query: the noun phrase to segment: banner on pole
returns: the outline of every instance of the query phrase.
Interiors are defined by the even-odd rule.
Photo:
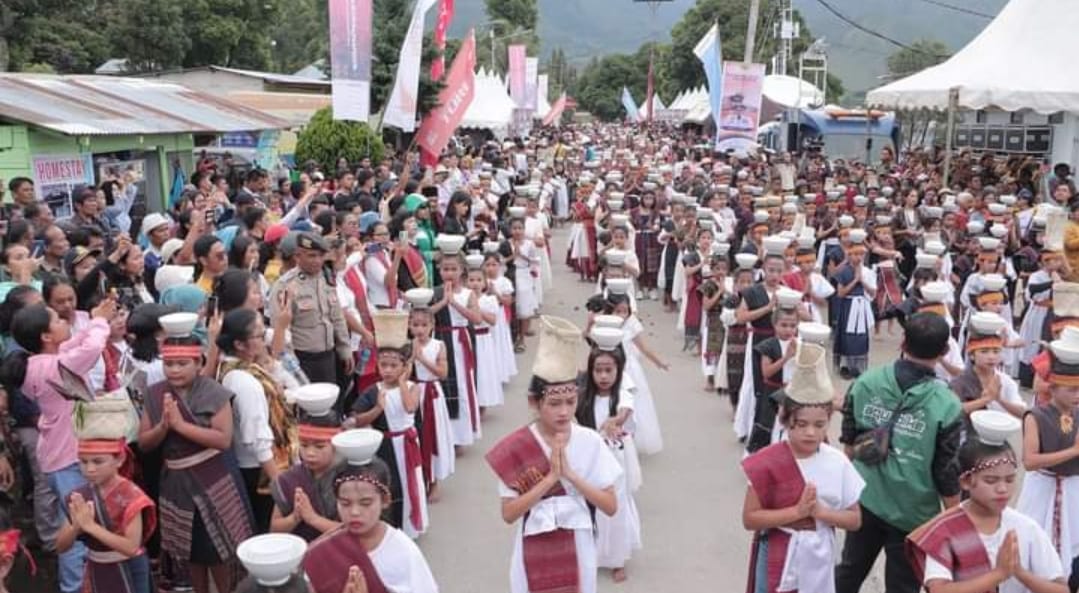
[[[539,59],[535,57],[527,57],[526,60],[525,76],[526,82],[525,103],[524,107],[533,111],[537,109]]]
[[[436,0],[418,0],[411,18],[410,24],[400,51],[395,82],[383,116],[383,124],[393,125],[405,132],[413,132],[416,128],[416,118],[418,103],[418,90],[421,60],[424,17]]]
[[[714,24],[707,34],[700,40],[693,51],[702,64],[706,77],[712,116],[714,122],[719,122],[722,102],[722,87],[723,81],[721,47],[721,39],[718,24]]]
[[[431,78],[436,81],[441,79],[444,73],[445,67],[445,59],[444,54],[446,42],[446,35],[454,14],[454,0],[440,0],[439,10],[434,35],[435,44],[440,53],[437,59],[432,62],[431,69]]]
[[[626,116],[628,120],[635,123],[640,121],[641,117],[637,106],[630,92],[627,87],[623,87],[621,99],[622,104],[626,111]]]
[[[756,144],[756,134],[759,122],[765,68],[764,64],[751,64],[729,61],[724,63],[722,89],[723,93],[717,136],[716,149],[720,151],[731,149],[740,153],[749,152]]]
[[[457,54],[447,76],[445,88],[439,94],[439,107],[430,112],[423,122],[419,130],[417,143],[426,154],[437,156],[442,152],[473,100],[475,92],[476,45],[474,32],[470,31]]]
[[[560,124],[562,114],[566,108],[567,98],[565,92],[563,92],[542,122],[545,127],[553,124],[557,126]]]
[[[546,105],[550,106],[548,98],[549,82],[549,75],[545,74],[542,74],[537,77],[538,82],[537,87],[537,91],[536,110],[538,111],[542,105]]]
[[[508,48],[508,79],[510,95],[514,102],[519,107],[524,107],[526,98],[526,45],[510,45]]]
[[[329,0],[332,106],[334,119],[366,122],[369,118],[372,44],[372,0]]]

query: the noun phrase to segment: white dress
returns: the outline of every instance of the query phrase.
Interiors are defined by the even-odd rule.
[[[385,407],[383,411],[390,432],[398,435],[391,437],[397,468],[397,474],[395,478],[400,486],[403,502],[403,523],[402,528],[405,534],[414,539],[427,530],[429,523],[426,489],[423,475],[422,464],[410,471],[407,467],[405,448],[407,435],[398,433],[404,433],[410,430],[415,431],[415,413],[406,411],[399,387],[385,391]],[[419,491],[420,525],[418,529],[411,523],[412,502],[408,492],[409,479],[415,480]]]
[[[664,448],[659,420],[642,363],[640,359],[641,355],[633,340],[645,330],[636,315],[631,315],[623,324],[623,345],[626,355],[625,375],[629,376],[634,385],[635,419],[636,428],[635,437],[637,447],[641,454],[650,455],[660,452]]]
[[[1057,477],[1051,473],[1039,471],[1025,473],[1021,490],[1015,509],[1031,519],[1047,533],[1053,529],[1056,504]],[[1060,548],[1058,560],[1065,569],[1065,576],[1070,575],[1072,559],[1079,555],[1079,475],[1060,476],[1061,506],[1059,510],[1060,524]]]
[[[542,304],[544,290],[553,285],[553,279],[550,258],[546,247],[535,246],[539,261],[540,276],[534,284],[534,288],[538,304]],[[545,232],[549,227],[546,216],[540,213],[536,216],[525,219],[524,236],[532,241],[545,240]]]
[[[496,347],[499,364],[500,377],[503,383],[509,383],[518,373],[513,345],[512,333],[510,325],[510,311],[500,304],[498,319],[492,330],[495,336]],[[512,282],[504,276],[500,276],[493,281],[493,290],[501,297],[514,294],[514,288]]]
[[[519,318],[526,319],[533,317],[537,312],[539,305],[535,286],[538,280],[532,273],[540,261],[538,251],[534,243],[526,239],[517,248],[517,253],[514,259],[515,269],[515,296],[516,310]]]
[[[630,558],[633,551],[641,548],[640,519],[633,496],[640,484],[640,469],[632,434],[632,415],[622,428],[626,433],[619,442],[607,442],[608,447],[623,468],[623,475],[614,483],[619,505],[616,514],[611,517],[599,512],[595,516],[598,566],[604,568],[622,568]],[[599,429],[610,416],[610,397],[597,395],[593,406],[595,426]],[[634,406],[632,390],[621,389],[618,408],[633,410]]]
[[[438,593],[439,588],[422,553],[415,543],[400,530],[389,527],[381,543],[373,550],[369,552],[370,559],[378,575],[388,591],[415,593]]]
[[[433,478],[438,481],[444,480],[455,472],[455,456],[454,443],[451,420],[440,381],[425,365],[417,363],[415,366],[417,379],[420,384],[421,398],[427,398],[427,388],[430,384],[437,394],[437,398],[433,401],[434,419],[423,418],[425,422],[434,421],[437,447],[437,453],[433,456],[431,469]],[[443,351],[444,345],[440,340],[433,338],[424,347],[422,352],[425,359],[431,362],[436,362],[439,354]],[[421,399],[421,410],[424,403]]]
[[[468,368],[458,334],[455,329],[454,334],[454,348],[455,354],[453,362],[455,366],[459,408],[457,419],[451,419],[454,444],[460,446],[470,446],[481,436],[477,402],[470,398],[470,392],[474,397],[476,386],[473,370]],[[448,304],[452,328],[469,327],[469,321],[454,308]],[[451,297],[459,304],[467,308],[470,291],[463,288]],[[473,427],[472,418],[474,406],[476,411],[476,423]]]
[[[835,292],[835,287],[829,282],[819,273],[814,272],[810,277],[811,284],[809,292],[811,296],[817,299],[826,299],[832,296]],[[811,300],[805,303],[813,320],[815,323],[827,323],[826,319],[821,310],[820,306],[815,302]]]
[[[474,325],[476,336],[476,391],[478,405],[482,407],[498,406],[504,403],[501,369],[499,362],[496,338],[493,327],[483,321]],[[482,313],[494,314],[496,319],[503,314],[502,309],[496,297],[492,295],[484,295],[478,298],[478,307]]]
[[[510,572],[510,593],[529,593],[523,557],[523,538],[525,534],[534,535],[560,527],[574,530],[579,578],[579,593],[597,593],[597,568],[596,545],[592,521],[586,500],[567,479],[561,481],[566,495],[543,499],[532,508],[527,519],[517,522]],[[574,472],[593,487],[605,489],[615,485],[622,473],[622,469],[597,432],[573,423],[565,454],[566,460]],[[515,498],[521,494],[499,480],[498,491],[501,498]],[[545,453],[549,456],[551,452],[534,425],[530,429]]]
[[[1027,281],[1024,294],[1029,306],[1022,320],[1018,334],[1026,341],[1026,345],[1020,351],[1019,361],[1029,365],[1032,358],[1038,354],[1041,348],[1042,332],[1043,326],[1049,312],[1046,302],[1051,302],[1052,296],[1052,289],[1044,290],[1034,294],[1030,289],[1030,285],[1036,285],[1053,282],[1051,276],[1043,270],[1038,270],[1031,274]]]
[[[998,553],[1008,531],[1015,531],[1018,543],[1020,565],[1029,572],[1040,578],[1054,580],[1066,577],[1068,571],[1064,570],[1049,537],[1037,523],[1017,510],[1005,507],[998,530],[991,534],[978,534],[985,549],[991,566],[995,567]],[[923,584],[932,580],[954,581],[954,577],[949,569],[927,555]],[[1025,593],[1029,590],[1016,578],[1012,577],[1000,584],[998,588],[998,593]],[[1070,557],[1066,566],[1070,567]]]

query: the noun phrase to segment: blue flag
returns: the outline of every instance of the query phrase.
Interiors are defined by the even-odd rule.
[[[635,122],[639,121],[639,115],[638,108],[630,92],[627,87],[623,87],[623,90],[621,100],[624,107],[627,113],[627,118],[632,121]]]
[[[722,100],[722,63],[720,34],[718,24],[714,24],[710,30],[702,38],[695,47],[694,53],[702,63],[705,73],[709,90],[709,95],[713,120],[718,125]]]

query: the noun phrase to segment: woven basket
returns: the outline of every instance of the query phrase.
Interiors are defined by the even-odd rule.
[[[76,436],[81,440],[90,439],[119,439],[128,437],[132,415],[132,405],[129,399],[125,398],[98,399],[90,402],[77,402],[74,413],[74,424]]]

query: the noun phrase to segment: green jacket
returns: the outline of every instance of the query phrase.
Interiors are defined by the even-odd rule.
[[[933,465],[938,433],[959,420],[962,410],[959,400],[944,383],[936,380],[926,380],[912,386],[905,400],[896,380],[893,364],[868,370],[852,385],[849,393],[857,432],[861,433],[886,423],[893,411],[900,407],[904,409],[892,433],[890,450],[885,462],[871,466],[855,459],[854,464],[866,483],[860,501],[863,507],[898,529],[909,532],[939,513],[941,509],[940,496],[933,480]]]

